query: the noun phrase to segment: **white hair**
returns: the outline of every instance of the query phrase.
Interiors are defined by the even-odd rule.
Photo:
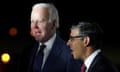
[[[33,5],[32,9],[36,8],[40,8],[43,7],[48,8],[49,14],[49,22],[53,22],[51,21],[56,20],[57,26],[58,29],[59,27],[59,17],[57,8],[52,4],[50,3],[38,3],[34,5]]]

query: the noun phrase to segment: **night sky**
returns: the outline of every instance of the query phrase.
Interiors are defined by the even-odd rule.
[[[119,58],[120,52],[120,47],[119,43],[120,39],[120,30],[119,26],[120,8],[119,2],[107,1],[98,1],[94,2],[88,1],[83,1],[73,0],[64,2],[64,0],[56,1],[58,0],[11,0],[5,1],[0,2],[0,41],[0,53],[7,52],[11,53],[11,55],[18,56],[20,55],[24,47],[32,43],[33,39],[30,35],[29,33],[30,29],[30,18],[31,8],[34,3],[41,2],[50,2],[54,4],[57,8],[59,12],[60,22],[60,27],[59,29],[60,35],[66,42],[69,37],[69,28],[70,28],[72,24],[76,24],[80,21],[84,21],[95,22],[99,23],[102,28],[104,32],[104,41],[103,41],[105,53],[114,63],[120,67],[120,56]],[[18,31],[18,33],[16,36],[12,37],[8,34],[8,32],[11,27],[16,27]]]

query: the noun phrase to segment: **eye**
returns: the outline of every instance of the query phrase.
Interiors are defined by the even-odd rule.
[[[41,19],[43,20],[39,20],[38,23],[39,24],[43,24],[47,22],[47,20],[45,19]]]

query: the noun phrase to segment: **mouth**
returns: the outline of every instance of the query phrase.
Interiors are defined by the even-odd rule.
[[[41,33],[42,32],[38,31],[33,32],[36,34],[34,35],[41,35]]]
[[[38,32],[35,32],[36,35],[40,35],[42,33]]]

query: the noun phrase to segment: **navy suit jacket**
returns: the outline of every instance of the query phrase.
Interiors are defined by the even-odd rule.
[[[74,60],[70,52],[70,48],[66,45],[66,42],[62,40],[59,36],[56,36],[55,42],[54,43],[52,47],[52,49],[47,59],[46,60],[46,61],[43,68],[42,72],[80,72],[80,70],[81,62],[78,62]],[[28,53],[23,55],[26,57],[27,57],[27,59],[23,59],[24,61],[23,60],[24,65],[20,65],[22,66],[21,72],[33,72],[32,69],[32,67],[34,56],[37,50],[38,46],[39,43],[37,42],[34,47],[31,48],[31,52],[30,50],[29,53],[27,52],[24,53]],[[27,50],[28,52],[28,49]],[[26,55],[28,56],[25,56]]]
[[[99,53],[95,58],[92,63],[89,69],[88,68],[88,72],[118,72],[117,68],[114,66],[112,62],[108,59],[101,53]]]

